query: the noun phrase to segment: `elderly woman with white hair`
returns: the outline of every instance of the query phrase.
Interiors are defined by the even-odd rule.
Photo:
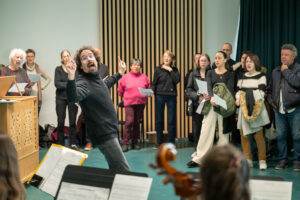
[[[9,56],[10,64],[2,69],[1,71],[1,75],[4,76],[15,76],[15,81],[18,83],[27,83],[24,90],[22,91],[22,95],[29,96],[31,92],[32,88],[32,84],[27,74],[26,70],[25,70],[21,67],[23,63],[24,59],[26,55],[24,51],[25,50],[15,48],[13,49],[12,49]],[[20,93],[16,92],[8,92],[7,95],[10,96],[20,96]]]

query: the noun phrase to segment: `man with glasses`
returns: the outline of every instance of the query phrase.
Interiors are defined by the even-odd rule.
[[[119,68],[118,72],[115,74],[111,76],[109,74],[109,67],[102,63],[100,63],[99,68],[99,73],[100,77],[104,82],[109,89],[115,84],[116,84],[121,77],[122,77],[126,70],[126,65],[125,68]],[[93,147],[91,140],[87,131],[85,127],[85,134],[86,144],[84,148],[84,150],[88,151],[92,149]],[[79,119],[79,123],[83,123],[81,122],[84,121],[84,119],[81,112]],[[101,58],[101,50],[98,48],[94,48],[94,49],[100,56]]]
[[[88,133],[94,146],[98,147],[99,149],[104,155],[108,163],[110,169],[116,172],[129,171],[129,166],[120,146],[117,136],[117,131],[118,121],[115,109],[112,100],[111,101],[109,90],[100,76],[99,77],[100,56],[98,51],[91,47],[83,47],[76,52],[75,61],[71,60],[67,65],[68,78],[67,89],[68,100],[71,102],[79,102],[85,119]],[[119,59],[119,69],[124,68],[124,62]],[[75,72],[78,71],[79,77],[75,80]]]

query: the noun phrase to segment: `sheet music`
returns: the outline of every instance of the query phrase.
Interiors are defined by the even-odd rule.
[[[205,81],[200,80],[196,79],[196,81],[198,88],[198,92],[201,94],[208,94],[207,86],[207,82]]]
[[[25,91],[25,87],[26,87],[28,83],[17,83],[18,86],[21,92],[24,92]],[[15,84],[14,83],[8,91],[9,92],[17,92],[18,93],[19,92]]]
[[[110,76],[108,75],[102,79],[104,81]]]
[[[205,103],[207,100],[208,99],[203,99],[200,103],[196,110],[196,113],[201,114],[203,108]]]
[[[138,88],[141,94],[144,95],[148,96],[152,96],[153,92],[152,89],[150,89]]]
[[[226,101],[219,97],[218,95],[214,94],[214,100],[216,104],[222,107],[226,110],[227,110],[227,106]]]
[[[3,103],[11,103],[18,102],[20,101],[6,99],[0,99],[0,104]]]
[[[28,76],[31,82],[36,82],[41,78],[41,74],[40,73],[38,74],[28,74]]]
[[[93,186],[85,185],[73,184],[75,183],[62,182],[59,194],[58,195],[57,200],[71,200],[69,199],[76,200],[81,200],[85,199],[90,200],[107,200],[109,197],[110,189],[106,188],[102,188]]]
[[[57,190],[65,168],[68,165],[79,165],[83,159],[87,158],[87,154],[82,153],[68,148],[57,145],[52,145],[48,152],[47,153],[43,161],[43,162],[36,173],[38,175],[44,178],[40,186],[40,189],[45,192],[53,196],[55,196]]]
[[[251,200],[291,200],[292,196],[292,182],[282,181],[275,181],[259,180],[255,180],[251,179],[249,183],[250,183],[251,196]]]
[[[116,174],[111,191],[110,195],[109,200],[134,200],[132,199],[139,200],[147,200],[149,194],[152,181],[152,178],[144,177],[139,177],[135,176],[125,175]]]

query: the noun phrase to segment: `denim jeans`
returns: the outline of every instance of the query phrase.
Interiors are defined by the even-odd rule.
[[[115,172],[123,172],[130,171],[130,169],[127,161],[123,153],[118,140],[117,138],[113,138],[100,145],[96,145],[99,149],[104,155],[108,164],[110,170],[114,171]]]
[[[294,157],[294,161],[300,161],[300,108],[299,106],[296,110],[291,113],[282,114],[274,109],[275,115],[276,130],[277,136],[277,145],[279,153],[278,157],[280,161],[281,160],[286,160],[287,162],[287,135],[289,130],[291,131],[292,139],[293,137]]]
[[[159,145],[163,143],[163,139],[164,119],[164,112],[165,104],[167,104],[167,127],[168,131],[167,142],[175,144],[176,130],[176,96],[168,95],[156,95],[155,98],[155,127],[157,135],[157,145]]]

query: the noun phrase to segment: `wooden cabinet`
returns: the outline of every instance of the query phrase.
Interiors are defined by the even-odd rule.
[[[39,163],[39,154],[38,131],[38,114],[37,97],[27,96],[0,96],[1,99],[11,100],[11,102],[5,103],[0,103],[0,131],[1,131],[9,135],[12,139],[15,145],[18,154],[20,173],[21,180],[24,182],[30,178],[33,174]],[[0,77],[0,90],[3,95],[8,89],[6,85],[5,80],[7,78],[7,81],[11,80],[7,77],[2,77]]]

